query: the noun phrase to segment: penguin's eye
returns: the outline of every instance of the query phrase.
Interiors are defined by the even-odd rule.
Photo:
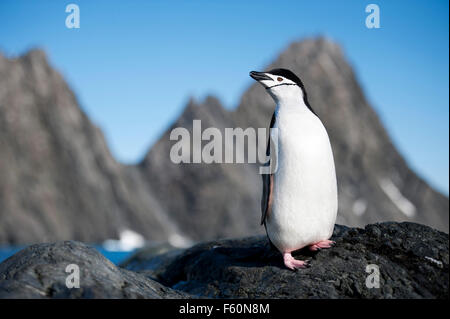
[[[280,82],[283,81],[283,78],[279,77],[276,79]]]

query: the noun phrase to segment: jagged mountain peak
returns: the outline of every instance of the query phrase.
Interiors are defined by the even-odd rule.
[[[17,58],[0,58],[0,243],[26,243],[70,239],[77,239],[85,241],[99,241],[109,238],[117,238],[124,228],[140,232],[147,238],[166,239],[168,234],[177,232],[176,227],[162,211],[141,177],[134,168],[125,168],[112,158],[101,131],[95,127],[81,109],[72,91],[57,71],[49,65],[44,52],[40,50],[34,50]]]
[[[211,95],[207,95],[204,99],[200,100],[200,101],[193,97],[190,98],[180,117],[180,118],[192,120],[195,119],[201,119],[205,117],[205,113],[210,114],[222,114],[227,113],[221,102],[217,97]]]
[[[338,44],[324,37],[306,39],[290,44],[265,70],[281,67],[289,69],[301,77],[307,90],[310,103],[324,123],[330,136],[337,166],[340,205],[338,221],[346,225],[359,226],[383,220],[416,221],[428,224],[448,232],[448,199],[435,191],[416,175],[412,171],[392,143],[379,118],[365,97],[356,75],[341,48]],[[155,170],[165,170],[170,167],[171,174],[160,178],[165,179],[164,183],[170,183],[171,175],[187,178],[180,187],[173,187],[171,193],[178,192],[189,199],[182,205],[172,202],[166,203],[168,211],[179,211],[186,207],[188,211],[197,213],[204,218],[213,207],[219,216],[227,216],[231,219],[229,208],[225,207],[218,211],[213,203],[224,197],[232,197],[239,193],[245,194],[246,201],[236,201],[235,210],[247,212],[242,222],[248,224],[247,228],[255,231],[256,227],[251,221],[259,215],[260,178],[252,165],[228,164],[227,169],[223,169],[224,164],[216,166],[204,164],[196,171],[191,171],[185,166],[175,166],[163,163],[162,158],[166,158],[171,142],[164,138],[159,141],[159,147],[151,150],[146,159],[149,168],[153,166]],[[225,115],[226,123],[230,127],[268,127],[275,105],[272,99],[261,86],[254,83],[243,95],[237,108]],[[216,176],[215,184],[221,179],[226,190],[206,199],[201,190],[206,189],[213,193],[213,185],[211,179],[199,179],[201,174]],[[201,113],[196,116],[202,119],[208,118],[207,114],[214,114],[214,122],[217,127],[224,127],[224,122],[210,110],[206,110],[207,104],[195,110]],[[176,123],[186,125],[191,129],[193,116],[188,116],[184,113]],[[161,202],[167,202],[170,197],[163,192],[158,195]],[[233,176],[246,176],[246,183],[242,183]],[[160,151],[165,149],[166,153]]]

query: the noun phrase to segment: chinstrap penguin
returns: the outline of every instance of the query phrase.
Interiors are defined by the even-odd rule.
[[[331,247],[335,243],[329,239],[332,235],[336,219],[338,206],[337,187],[335,168],[332,150],[327,132],[321,121],[309,104],[304,86],[300,79],[292,72],[286,69],[275,69],[267,72],[250,72],[250,76],[261,84],[275,101],[276,105],[270,125],[271,130],[267,148],[267,154],[270,158],[271,163],[276,162],[276,169],[269,174],[263,174],[262,215],[261,222],[265,227],[269,241],[283,254],[284,264],[290,269],[304,268],[308,266],[307,261],[297,260],[290,254],[294,251],[306,247],[313,251]],[[276,130],[277,138],[273,135]]]

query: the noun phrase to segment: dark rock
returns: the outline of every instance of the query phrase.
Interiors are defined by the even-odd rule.
[[[95,249],[79,242],[68,241],[52,244],[40,244],[27,247],[0,264],[0,298],[188,298],[187,294],[177,292],[137,273],[123,269],[117,267],[105,258]],[[67,289],[66,280],[70,273],[66,273],[66,267],[70,264],[76,264],[80,271],[80,288]]]
[[[174,247],[169,244],[165,244],[152,247],[145,247],[140,249],[120,264],[120,267],[125,268],[131,270],[137,270],[146,276],[154,279],[158,277],[165,267],[169,265],[175,257],[183,253],[184,251],[183,249],[179,249]]]
[[[295,253],[296,258],[311,260],[311,268],[293,272],[284,267],[281,256],[278,252],[272,249],[265,236],[215,241],[197,245],[176,256],[164,255],[157,258],[160,267],[153,268],[151,275],[164,285],[201,297],[226,298],[448,298],[449,269],[448,260],[448,235],[420,224],[387,222],[369,225],[364,229],[350,228],[336,225],[333,237],[336,242],[335,247],[314,253],[304,249]],[[371,264],[378,265],[380,274],[380,288],[366,288],[366,266]],[[144,272],[152,260],[128,262],[129,269]]]

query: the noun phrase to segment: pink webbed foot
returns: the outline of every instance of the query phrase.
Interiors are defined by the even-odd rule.
[[[308,261],[304,261],[295,259],[291,254],[292,253],[284,253],[283,256],[285,266],[290,269],[295,271],[296,270],[300,268],[305,268],[309,267]]]
[[[325,240],[313,244],[309,246],[309,249],[312,251],[316,251],[325,248],[330,248],[336,243],[333,241],[329,240]]]

